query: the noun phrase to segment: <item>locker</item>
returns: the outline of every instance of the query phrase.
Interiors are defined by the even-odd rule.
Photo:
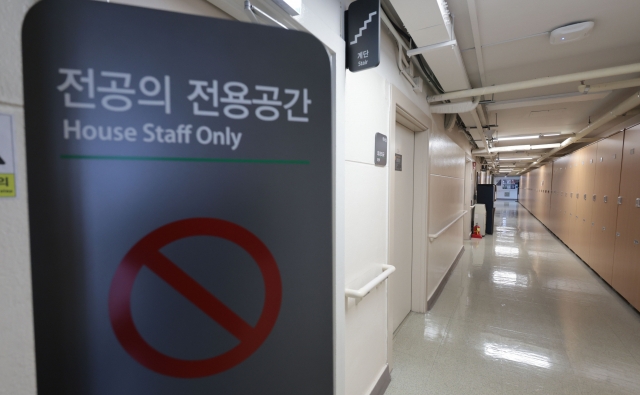
[[[624,137],[623,154],[620,187],[621,204],[617,205],[617,224],[615,244],[613,273],[612,286],[634,306],[640,309],[640,294],[638,288],[640,281],[640,257],[639,253],[640,249],[640,208],[636,208],[636,199],[640,197],[640,128],[633,130],[627,130]],[[635,244],[637,240],[639,244]]]
[[[567,156],[568,163],[567,184],[568,193],[566,203],[566,214],[565,221],[566,225],[565,234],[566,239],[565,243],[575,252],[577,248],[578,233],[577,224],[577,199],[578,193],[577,191],[578,177],[579,179],[577,162],[578,152],[575,152]]]
[[[579,165],[581,169],[578,204],[577,213],[578,211],[578,247],[576,252],[580,258],[586,262],[589,260],[590,244],[590,238],[592,223],[592,212],[594,203],[592,197],[594,192],[595,172],[597,149],[597,144],[593,144],[579,151],[581,154]]]
[[[597,143],[595,184],[594,191],[596,198],[593,208],[593,218],[590,239],[591,249],[587,263],[606,281],[611,285],[612,279],[616,229],[617,209],[616,201],[619,193],[623,143],[624,133],[619,133]]]

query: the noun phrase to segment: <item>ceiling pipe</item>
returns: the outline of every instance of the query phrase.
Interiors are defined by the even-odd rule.
[[[484,150],[488,153],[482,155],[492,167],[495,167],[495,162],[493,156],[495,156],[495,153],[492,153],[485,135],[483,127],[478,115],[477,108],[470,112],[472,117],[477,128],[476,130],[480,133],[484,146]]]
[[[448,41],[416,48],[406,51],[408,57],[412,57],[421,54],[423,54],[430,51],[448,46],[456,46],[458,45],[456,40],[450,40]]]
[[[244,5],[244,9],[245,11],[252,23],[259,24],[260,24],[254,12],[253,13],[252,5],[249,0],[245,0]]]
[[[410,73],[407,71],[414,67],[422,77],[422,79],[428,83],[432,90],[437,91],[437,90],[433,85],[428,76],[425,74],[420,66],[415,63],[419,62],[414,58],[408,57],[408,59],[404,59],[404,54],[410,49],[398,33],[389,18],[384,11],[380,12],[381,21],[385,24],[392,35],[395,39],[398,46],[398,51],[397,66],[401,73],[409,82],[411,84],[414,91],[422,91],[422,84],[419,77],[413,75],[413,72]]]
[[[578,91],[585,94],[588,93],[594,93],[612,90],[621,89],[640,86],[640,78],[633,79],[592,85],[587,85],[583,84],[578,86]]]
[[[430,108],[431,113],[442,114],[454,114],[469,112],[474,111],[478,105],[481,97],[477,97],[470,101],[455,103],[448,103],[436,105],[431,105]]]
[[[483,130],[482,124],[475,109],[472,111],[470,111],[471,115],[472,116],[477,129],[476,130],[480,133],[484,146],[484,147],[487,151],[489,154],[491,152],[489,148],[488,142],[484,133],[484,128]]]
[[[479,88],[463,90],[431,96],[427,98],[428,103],[439,101],[458,99],[491,94],[515,91],[579,81],[592,79],[609,77],[640,72],[640,63],[633,64],[602,69],[550,77],[545,77],[531,80]]]
[[[640,91],[638,91],[604,115],[584,128],[573,137],[566,139],[561,145],[561,147],[555,148],[541,156],[536,162],[528,166],[518,174],[523,173],[535,165],[550,157],[554,154],[572,144],[578,142],[596,129],[602,126],[608,122],[640,105]]]

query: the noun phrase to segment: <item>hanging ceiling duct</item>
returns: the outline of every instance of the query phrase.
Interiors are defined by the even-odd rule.
[[[455,37],[452,18],[445,0],[389,0],[418,48],[414,51],[420,52],[431,68],[445,92],[469,89],[471,87]],[[418,51],[421,47],[427,47],[422,51]]]
[[[480,100],[480,95],[471,101],[467,101],[454,103],[448,103],[436,105],[431,105],[430,108],[431,113],[444,114],[454,114],[470,112],[475,110]]]

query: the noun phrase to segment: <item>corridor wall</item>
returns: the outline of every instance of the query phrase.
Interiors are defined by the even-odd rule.
[[[551,164],[543,166],[535,171],[523,175],[520,182],[520,202],[526,207],[537,217],[547,219],[549,215],[550,205],[550,193],[546,192],[550,189],[551,183]]]
[[[428,208],[428,220],[429,234],[437,234],[449,224],[465,209],[464,202],[465,153],[446,133],[436,129],[431,132],[429,142],[429,158],[430,162],[429,175]],[[440,236],[432,241],[427,240],[428,248],[427,271],[427,298],[431,299],[459,254],[463,246],[463,220],[460,218]]]
[[[637,309],[640,309],[640,239],[640,125],[615,134],[558,159],[553,162],[522,176],[521,204],[535,216],[599,275]],[[550,170],[551,180],[550,199],[542,185],[543,180]],[[549,200],[548,216],[543,210]]]

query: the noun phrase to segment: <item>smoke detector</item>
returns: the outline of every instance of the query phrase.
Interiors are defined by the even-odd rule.
[[[587,37],[590,32],[594,26],[594,22],[590,21],[586,21],[588,22],[583,22],[572,24],[558,28],[552,31],[550,35],[550,43],[554,45],[577,41]]]

